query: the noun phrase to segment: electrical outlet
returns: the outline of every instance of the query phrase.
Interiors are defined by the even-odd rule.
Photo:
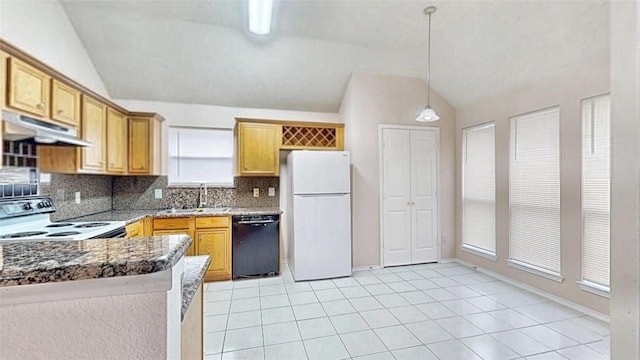
[[[273,187],[269,187],[268,190],[268,196],[273,197],[275,196],[275,188]]]
[[[155,189],[154,194],[155,199],[162,199],[162,189]]]
[[[260,193],[259,188],[253,188],[253,197],[259,197],[260,194],[258,193]]]
[[[79,192],[75,192],[75,203],[79,205],[80,203],[81,205],[81,192],[77,191]]]
[[[442,238],[442,243],[447,243],[448,239],[449,238],[445,235],[443,235]]]

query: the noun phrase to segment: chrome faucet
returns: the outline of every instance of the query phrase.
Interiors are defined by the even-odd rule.
[[[207,206],[207,188],[205,184],[203,183],[201,184],[200,185],[200,196],[198,208],[203,208]]]

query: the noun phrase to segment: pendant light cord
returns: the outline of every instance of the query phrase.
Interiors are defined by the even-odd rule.
[[[427,107],[430,108],[430,78],[431,70],[430,72],[431,52],[431,17],[432,13],[430,12],[429,11],[428,18],[428,48],[427,46],[428,52],[427,57],[428,61],[427,68],[427,78],[428,92]]]

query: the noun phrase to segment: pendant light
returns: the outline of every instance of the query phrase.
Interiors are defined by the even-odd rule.
[[[415,121],[422,122],[432,122],[436,121],[440,119],[436,113],[430,106],[430,81],[431,73],[430,69],[431,55],[431,15],[436,12],[437,8],[434,6],[429,6],[424,9],[423,13],[428,16],[428,44],[427,67],[427,81],[428,91],[427,104],[417,117]]]

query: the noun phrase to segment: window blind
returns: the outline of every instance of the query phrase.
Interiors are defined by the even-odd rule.
[[[463,129],[462,189],[463,215],[463,244],[482,249],[495,254],[495,128],[493,122]]]
[[[583,279],[609,288],[610,248],[610,95],[605,95],[583,100],[582,105],[582,133],[583,137],[582,156],[582,201],[583,235]]]
[[[178,127],[170,127],[168,133],[168,147],[169,155],[168,164],[169,168],[168,179],[170,185],[196,185],[203,183],[217,185],[233,185],[233,133],[231,129],[198,128]]]
[[[561,270],[560,241],[560,181],[559,158],[560,153],[559,134],[559,108],[555,107],[512,117],[510,123],[510,258],[524,264],[553,273],[559,274]]]

